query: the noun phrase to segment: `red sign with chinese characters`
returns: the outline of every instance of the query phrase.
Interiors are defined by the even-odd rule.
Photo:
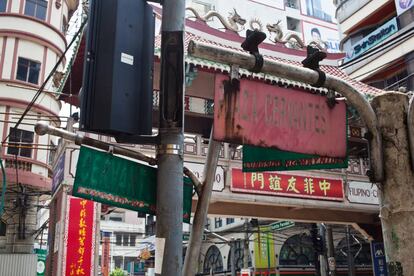
[[[343,185],[343,181],[340,179],[325,178],[292,174],[268,172],[243,173],[241,169],[232,169],[232,175],[231,190],[234,192],[238,192],[270,195],[279,196],[294,197],[316,199],[328,200],[343,201],[344,197]]]
[[[95,247],[94,241],[95,231],[95,227],[94,223],[95,217],[95,202],[73,197],[69,197],[68,202],[68,208],[69,212],[66,223],[67,229],[65,240],[66,242],[66,252],[64,260],[65,262],[65,276],[78,275],[82,275],[89,276],[94,275],[93,270],[93,260],[94,256],[93,251]]]
[[[346,133],[346,106],[344,101],[340,101],[332,108],[328,107],[326,97],[309,93],[291,88],[289,89],[252,80],[240,79],[240,89],[236,91],[225,91],[223,82],[229,78],[223,75],[216,75],[214,107],[214,139],[231,143],[264,147],[276,148],[280,150],[306,154],[315,154],[319,156],[345,158],[347,138]]]

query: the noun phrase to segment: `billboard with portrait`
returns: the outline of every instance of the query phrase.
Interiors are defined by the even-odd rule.
[[[395,2],[397,13],[398,16],[410,9],[414,6],[414,0],[395,0]]]
[[[301,0],[301,10],[302,14],[317,18],[321,20],[329,22],[336,23],[335,14],[336,9],[334,5],[332,0],[331,1],[323,0]]]
[[[326,44],[327,51],[331,53],[335,53],[340,52],[339,43],[339,34],[338,30],[333,29],[314,24],[310,22],[303,22],[303,31],[305,43],[308,44],[312,41],[316,41],[321,40]]]

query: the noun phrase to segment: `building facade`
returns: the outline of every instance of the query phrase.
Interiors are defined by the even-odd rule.
[[[260,29],[267,33],[268,38],[259,49],[267,58],[301,66],[301,62],[306,56],[305,44],[317,41],[328,53],[327,58],[321,62],[321,69],[351,83],[369,97],[381,91],[352,80],[338,68],[338,60],[344,56],[339,52],[339,38],[334,13],[334,7],[318,0],[282,1],[252,0],[240,5],[239,1],[194,1],[187,1],[191,9],[187,9],[185,46],[191,40],[200,41],[223,48],[239,51],[247,29]],[[364,129],[361,123],[350,119],[353,129],[348,137],[350,158],[348,169],[305,171],[299,172],[309,178],[318,177],[335,178],[345,184],[341,187],[342,197],[335,200],[299,197],[293,198],[270,194],[266,195],[247,192],[235,192],[232,188],[235,181],[233,174],[241,174],[242,160],[242,146],[224,142],[220,151],[214,186],[214,191],[210,203],[208,228],[228,238],[232,237],[236,239],[238,265],[240,269],[245,235],[244,226],[245,218],[258,217],[264,219],[263,226],[276,220],[288,218],[299,221],[325,221],[332,224],[354,222],[372,224],[378,223],[378,206],[353,201],[349,196],[349,183],[356,180],[370,186],[366,173],[369,166],[367,157],[366,142],[363,138]],[[214,88],[216,78],[229,74],[230,65],[186,56],[186,72],[184,165],[201,177],[206,158],[213,116]],[[299,258],[299,252],[289,260],[289,250],[282,250],[284,244],[301,244],[302,240],[308,241],[309,228],[301,226],[288,230],[269,250],[266,258],[271,258],[271,263],[261,264],[260,268],[264,271],[271,268],[275,272],[279,265],[294,265],[292,258]],[[76,171],[76,164],[79,150],[69,143],[67,148],[62,144],[60,153],[65,152],[65,168],[68,172],[56,192],[50,231],[52,242],[57,243],[54,225],[63,220],[66,214],[59,204],[65,200],[58,200],[62,191],[69,195]],[[229,245],[207,236],[200,257],[199,273],[221,272],[229,270]],[[277,77],[240,70],[241,78],[264,82],[277,86],[298,89],[304,93],[326,95],[327,91],[304,84]],[[81,86],[82,65],[86,49],[81,45],[75,60],[70,78],[79,82],[67,83],[63,91],[66,95],[62,99],[74,104],[78,104],[75,96]],[[161,7],[154,3],[157,31],[155,47],[154,86],[154,111],[158,110],[160,59],[160,41],[159,30],[161,19]],[[118,237],[113,228],[108,228],[109,240],[128,248],[131,244],[131,231],[118,228]],[[259,268],[255,254],[263,248],[255,249],[257,225],[249,227],[252,240],[249,244],[250,265]],[[124,145],[123,146],[155,157],[155,145]],[[112,258],[111,268],[120,266],[124,269],[130,259]],[[59,256],[50,254],[48,260],[51,271],[57,271]],[[302,264],[307,269],[312,269],[311,256],[308,245],[304,250],[307,254]],[[85,134],[93,138],[110,143],[115,143],[115,139],[100,135]],[[197,202],[197,197],[193,196],[193,213]],[[284,258],[277,258],[274,254],[283,254]],[[131,249],[135,254],[137,249]],[[224,258],[217,258],[218,254]]]
[[[55,93],[56,89],[53,83],[52,79],[45,85],[42,93],[16,129],[15,126],[43,83],[51,73],[56,63],[67,47],[67,42],[65,36],[68,22],[79,2],[75,0],[64,1],[26,0],[0,0],[0,113],[1,121],[0,125],[2,145],[1,152],[1,158],[6,170],[7,187],[5,212],[1,215],[0,248],[0,253],[32,253],[34,241],[38,228],[37,213],[45,202],[44,193],[50,193],[52,170],[51,166],[53,142],[50,136],[39,136],[34,133],[33,124],[38,120],[45,120],[56,126],[60,125],[59,113],[61,105]],[[65,59],[58,70],[62,71],[66,63]]]
[[[347,54],[341,66],[350,76],[378,88],[386,90],[397,90],[402,87],[412,91],[414,88],[414,66],[413,61],[414,39],[412,27],[414,12],[412,1],[394,0],[382,1],[384,0],[370,0],[360,1],[347,0],[343,1],[336,1],[337,8],[336,13],[339,26],[342,33],[341,44],[341,49]]]

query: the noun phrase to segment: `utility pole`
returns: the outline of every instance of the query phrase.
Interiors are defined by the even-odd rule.
[[[414,148],[410,148],[408,140],[412,141],[414,137],[412,130],[413,114],[411,113],[413,106],[413,98],[411,98],[408,114],[412,115],[407,117],[407,109],[409,101],[407,94],[395,92],[380,94],[373,99],[371,104],[374,109],[378,119],[380,131],[383,138],[384,164],[386,173],[380,189],[380,213],[384,244],[389,276],[414,275],[414,264],[412,251],[414,247],[414,240],[412,237],[412,229],[414,229],[414,188],[414,175],[410,161],[410,149],[412,159]],[[407,121],[410,134],[410,138],[407,133]]]
[[[327,251],[329,268],[329,275],[332,276],[336,276],[336,269],[335,252],[333,239],[332,226],[330,225],[326,225],[326,231]]]
[[[244,233],[245,231],[244,239],[244,249],[243,268],[249,268],[249,232],[248,234],[249,227],[249,223],[248,218],[245,218],[244,227]]]
[[[320,265],[319,256],[320,253],[318,249],[319,246],[317,240],[318,242],[318,231],[317,224],[315,223],[310,227],[312,227],[310,232],[313,244],[314,250],[314,257],[315,271],[315,275],[317,276],[321,276],[321,269]]]
[[[325,228],[323,224],[318,224],[319,230],[319,235],[321,239],[322,243],[322,249],[323,249],[319,256],[320,260],[320,264],[321,276],[327,276],[328,271],[327,264],[326,253],[326,249]]]
[[[160,95],[160,102],[159,106],[160,114],[159,131],[160,143],[157,149],[158,170],[157,177],[157,203],[156,214],[157,218],[156,231],[156,245],[155,274],[165,276],[177,276],[182,274],[182,234],[183,212],[183,128],[184,114],[183,110],[184,92],[184,31],[185,1],[173,0],[163,0],[162,25]]]
[[[351,243],[350,238],[351,236],[350,231],[350,227],[348,224],[346,227],[346,232],[347,250],[347,254],[348,272],[348,276],[355,276],[354,258],[351,249]]]
[[[236,270],[235,253],[235,239],[232,237],[230,240],[230,249],[231,267],[231,276],[236,276]]]

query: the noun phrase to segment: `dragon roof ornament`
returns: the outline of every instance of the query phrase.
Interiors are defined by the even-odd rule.
[[[194,15],[188,18],[195,18],[204,22],[206,22],[213,18],[217,18],[221,23],[225,29],[238,33],[244,30],[247,20],[241,17],[234,8],[232,12],[229,13],[227,20],[220,14],[216,11],[210,11],[203,15],[200,15],[195,9],[191,7],[187,7],[186,10],[190,11]],[[306,48],[306,45],[302,39],[298,34],[292,32],[288,32],[284,33],[281,26],[281,20],[279,20],[273,24],[266,24],[266,28],[270,35],[269,40],[277,44],[278,43],[284,44],[287,47],[295,49],[302,49]],[[263,24],[258,18],[254,18],[249,21],[249,26],[251,30],[263,31]],[[327,48],[325,41],[312,41],[308,44],[325,52]]]

